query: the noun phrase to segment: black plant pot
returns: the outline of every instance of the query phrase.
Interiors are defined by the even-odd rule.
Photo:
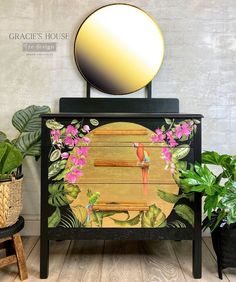
[[[218,272],[219,278],[222,279],[222,269],[229,267],[236,267],[236,224],[228,225],[227,224],[223,227],[217,227],[211,234],[213,245],[213,247],[217,256],[217,260]]]

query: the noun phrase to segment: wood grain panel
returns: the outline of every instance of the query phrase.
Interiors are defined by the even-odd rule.
[[[170,241],[150,241],[148,242],[144,241],[139,244],[139,251],[142,255],[141,256],[141,265],[143,276],[143,281],[167,281],[165,282],[173,281],[180,282],[187,281],[183,275]]]
[[[140,256],[138,246],[139,243],[136,241],[132,241],[126,242],[128,241],[105,241],[104,256],[102,268],[102,272],[101,281],[106,282],[110,281],[115,282],[138,282],[143,281],[142,274],[142,270],[140,266]]]
[[[103,259],[102,261],[104,241],[98,241],[92,240],[90,241],[72,241],[65,261],[58,281],[63,282],[67,282],[74,281],[72,282],[85,281],[100,281]]]
[[[191,252],[192,246],[192,242],[190,241],[184,241],[174,242],[173,240],[172,244],[173,248],[178,259],[180,263],[183,273],[185,277],[186,281],[190,282],[192,281],[193,282],[197,280],[193,278],[192,273],[192,264],[191,266],[192,259]],[[224,276],[223,280],[218,279],[217,268],[216,262],[209,251],[206,247],[205,244],[202,244],[202,249],[203,253],[202,260],[202,279],[198,280],[200,281],[205,282],[214,281],[228,281],[228,279]]]
[[[144,130],[131,130],[133,129],[127,130],[113,130],[115,129],[107,130],[103,130],[99,128],[93,131],[93,135],[121,135],[125,136],[136,135],[148,135],[148,130],[142,129]]]
[[[99,191],[100,197],[95,205],[103,205],[104,210],[111,210],[113,204],[110,204],[108,209],[104,208],[104,203],[114,203],[118,204],[117,209],[112,209],[115,210],[129,210],[130,216],[131,218],[137,215],[140,210],[145,210],[147,206],[151,205],[155,203],[162,211],[167,217],[170,213],[173,208],[174,204],[164,201],[156,195],[159,189],[171,193],[178,194],[179,189],[177,185],[169,184],[164,185],[148,184],[148,193],[144,195],[143,184],[80,184],[79,187],[81,191],[76,198],[70,205],[72,209],[76,209],[82,206],[86,207],[88,204],[88,200],[87,191],[90,190],[94,193]],[[120,227],[115,225],[112,219],[108,218],[104,218],[103,227]],[[117,214],[112,217],[118,220],[125,220],[128,216],[125,214]],[[141,227],[137,225],[133,227]]]
[[[90,147],[88,154],[87,161],[86,165],[82,168],[83,176],[78,179],[78,183],[143,183],[142,174],[142,167],[149,166],[148,175],[148,179],[149,183],[175,183],[173,178],[169,169],[166,169],[166,165],[165,161],[162,157],[161,148],[148,148],[150,156],[150,162],[146,164],[142,164],[139,160],[136,154],[136,148],[132,146],[128,147],[100,147],[98,148],[94,147]]]

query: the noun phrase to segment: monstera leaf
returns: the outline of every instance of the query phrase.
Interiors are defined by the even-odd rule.
[[[141,226],[144,227],[162,227],[166,226],[166,216],[162,212],[160,208],[159,208],[154,204],[148,207],[150,209],[142,214],[141,222]]]
[[[74,200],[69,200],[67,196],[67,193],[64,188],[64,183],[55,183],[53,184],[49,184],[48,189],[48,190],[50,194],[48,199],[48,203],[53,206],[58,207],[65,206],[71,203]]]
[[[17,111],[14,115],[12,119],[12,123],[15,128],[21,133],[26,132],[34,132],[40,129],[41,127],[41,120],[40,116],[41,114],[45,114],[50,112],[50,108],[47,106],[38,106],[32,105],[22,110]]]

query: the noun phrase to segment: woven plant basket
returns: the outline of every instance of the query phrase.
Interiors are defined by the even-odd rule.
[[[0,228],[4,228],[12,225],[15,224],[19,217],[20,213],[22,209],[22,184],[23,178],[17,180],[13,179],[12,181],[0,182]]]

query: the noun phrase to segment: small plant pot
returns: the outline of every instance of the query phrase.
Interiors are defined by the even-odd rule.
[[[213,247],[217,256],[217,260],[218,272],[219,278],[222,279],[222,270],[225,268],[232,267],[236,267],[236,228],[235,224],[233,225],[226,225],[223,227],[217,227],[211,234],[212,239]]]
[[[19,178],[21,179],[14,179],[7,181],[1,181],[0,184],[0,228],[4,228],[12,225],[16,223],[19,217],[20,213],[22,209],[22,185],[23,177]]]

